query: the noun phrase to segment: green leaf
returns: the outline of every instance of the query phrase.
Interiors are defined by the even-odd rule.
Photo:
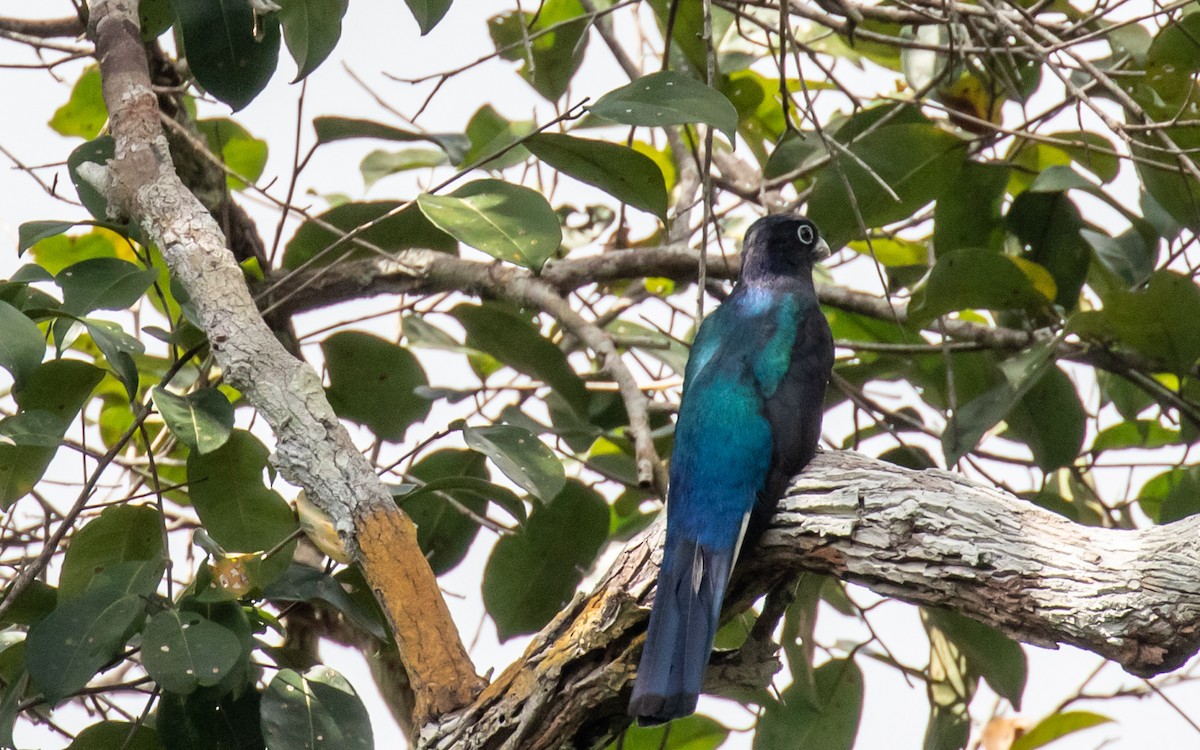
[[[497,51],[504,60],[521,60],[520,74],[534,89],[548,100],[554,102],[562,97],[582,62],[587,47],[590,22],[579,0],[547,0],[539,6],[536,14],[519,11],[512,11],[492,17],[488,22],[489,31]]]
[[[914,297],[913,303],[909,308],[910,322],[922,327],[944,314],[967,309],[1007,310],[1012,309],[1038,310],[1047,307],[1048,301],[1036,288],[1019,266],[1007,257],[988,250],[968,248],[952,251],[938,258],[924,286]]]
[[[510,425],[496,424],[482,427],[463,427],[464,440],[469,447],[487,456],[510,479],[519,486],[546,502],[550,501],[562,491],[566,480],[562,464],[558,457],[533,434],[522,428]]]
[[[1108,183],[1115,179],[1119,171],[1119,161],[1112,143],[1104,136],[1099,133],[1084,131],[1065,131],[1051,134],[1048,138],[1060,141],[1069,141],[1070,145],[1059,143],[1056,147],[1064,152],[1076,163],[1093,173],[1104,183]]]
[[[163,746],[155,728],[129,722],[107,720],[88,726],[78,734],[66,750],[112,750],[116,748],[123,750],[162,750]]]
[[[32,247],[41,240],[61,234],[76,226],[82,222],[50,220],[24,222],[19,226],[18,235],[18,256],[26,250]]]
[[[1141,233],[1132,228],[1115,237],[1088,229],[1082,229],[1079,234],[1090,247],[1096,258],[1106,269],[1122,281],[1127,288],[1143,285],[1153,272],[1156,262],[1156,247],[1148,248],[1145,239]]]
[[[192,503],[205,529],[216,542],[229,552],[257,552],[271,549],[295,532],[297,525],[292,509],[279,494],[264,484],[264,471],[268,469],[268,450],[255,436],[243,430],[234,430],[221,448],[206,454],[190,452],[187,461],[187,476]],[[285,570],[292,554],[286,549],[263,563],[259,585],[267,584]]]
[[[222,162],[233,172],[252,183],[256,182],[262,174],[268,158],[268,145],[265,140],[257,139],[238,123],[228,118],[213,118],[197,121],[196,125],[200,133],[204,135],[212,152],[220,157]],[[233,175],[226,175],[226,183],[229,189],[235,191],[243,190],[249,185]]]
[[[1005,234],[1001,211],[1010,172],[1008,165],[967,161],[945,192],[940,196],[934,210],[933,246],[936,256],[942,256],[951,251],[966,248],[984,248],[998,252],[1003,248]]]
[[[1006,417],[1033,387],[1053,369],[1052,348],[1048,345],[1042,345],[1021,354],[1006,363],[1005,378],[998,384],[960,406],[953,415],[942,437],[943,448],[948,467],[953,465],[976,446],[984,434]]]
[[[111,136],[105,135],[77,146],[67,158],[68,174],[81,201],[96,220],[103,221],[108,220],[106,191],[108,183],[94,184],[95,179],[104,173],[95,174],[97,168],[107,168],[107,163],[115,158],[115,142]]]
[[[483,179],[469,183],[447,195],[422,194],[418,199],[419,208],[433,224],[460,241],[494,257],[539,271],[547,259],[554,255],[562,241],[561,229],[557,215],[543,196],[531,189],[494,179]]]
[[[553,168],[604,191],[621,201],[657,216],[665,221],[668,204],[668,197],[662,172],[652,159],[630,148],[607,142],[583,139],[557,133],[541,133],[529,137],[523,144],[536,157]]]
[[[1181,440],[1180,430],[1163,427],[1157,420],[1137,420],[1118,423],[1100,432],[1096,437],[1091,449],[1094,454],[1107,450],[1115,450],[1135,448],[1142,449],[1155,449],[1180,444]]]
[[[280,670],[268,685],[262,697],[261,726],[268,748],[311,748],[326,747],[350,750],[373,750],[374,744],[369,715],[353,688],[339,673],[325,666],[316,666],[302,675],[290,669]]]
[[[138,3],[139,21],[142,41],[146,43],[154,41],[174,24],[175,19],[170,0],[142,0]]]
[[[669,725],[642,727],[634,725],[628,728],[619,739],[610,745],[606,750],[662,750],[666,748],[673,750],[715,750],[725,742],[731,730],[711,718],[697,713],[683,718],[671,721]]]
[[[88,259],[101,257],[114,258],[118,256],[116,244],[121,239],[113,232],[100,226],[87,234],[69,236],[60,234],[44,238],[33,245],[30,252],[36,263],[50,278],[40,278],[36,281],[53,280],[53,276],[72,264]]]
[[[62,136],[76,136],[88,140],[95,138],[100,132],[108,119],[108,113],[101,89],[101,78],[98,66],[90,64],[83,72],[73,87],[67,103],[58,108],[49,123],[50,127]]]
[[[683,343],[657,330],[635,324],[618,318],[606,326],[606,330],[618,337],[617,343],[632,349],[638,349],[665,364],[682,377],[690,351]]]
[[[1190,229],[1200,228],[1200,183],[1180,168],[1177,162],[1162,152],[1162,146],[1158,139],[1146,134],[1134,135],[1130,146],[1136,171],[1144,189],[1166,212],[1177,224]],[[1171,137],[1175,144],[1187,154],[1200,147],[1200,128],[1190,127],[1165,127],[1158,131]],[[1176,105],[1171,105],[1171,112],[1181,110],[1194,95],[1189,93]],[[1174,118],[1174,114],[1164,113],[1159,123]],[[1188,85],[1192,85],[1189,76]]]
[[[511,513],[519,513],[519,520],[525,520],[525,508],[523,502],[509,491],[496,485],[492,491],[469,483],[489,484],[484,455],[471,451],[446,449],[429,454],[409,470],[411,475],[427,484],[397,498],[398,503],[416,524],[418,543],[435,573],[439,575],[457,566],[466,555],[479,530],[478,524],[466,511],[481,516],[486,513],[488,501],[492,499]],[[512,495],[511,499],[505,498],[502,493]],[[458,503],[458,507],[451,503],[451,499]]]
[[[942,632],[954,645],[965,659],[970,670],[984,679],[998,695],[1007,699],[1019,711],[1028,673],[1027,658],[1020,645],[1003,634],[977,621],[952,611],[938,608],[925,608],[924,612],[928,623]]]
[[[862,238],[854,208],[860,212],[865,227],[869,229],[912,217],[919,209],[939,197],[953,182],[964,162],[967,142],[933,124],[894,124],[881,127],[853,142],[844,144],[848,154],[839,149],[834,150],[834,162],[823,168],[817,175],[808,204],[808,216],[820,229],[831,248],[836,249],[852,239]]]
[[[671,24],[671,44],[669,52],[670,69],[682,71],[701,80],[706,75],[708,46],[703,36],[705,11],[703,4],[676,2],[669,0],[650,0],[649,5],[653,10],[656,24],[661,35],[666,38],[667,27]],[[711,11],[714,45],[719,46],[732,19],[732,14],[722,8],[712,7]],[[724,57],[718,54],[718,62]],[[718,67],[718,76],[722,70]]]
[[[710,125],[726,135],[730,142],[734,143],[738,122],[737,110],[724,95],[692,77],[672,71],[664,71],[644,76],[606,94],[587,108],[593,114],[622,124],[645,126],[665,126],[698,123]]]
[[[293,82],[297,82],[306,77],[324,61],[336,46],[341,35],[343,18],[348,7],[348,0],[280,0],[279,20],[282,26],[284,41],[297,66],[297,74]]]
[[[249,104],[267,85],[277,66],[280,43],[279,19],[274,13],[256,18],[248,0],[213,0],[209,2],[195,2],[191,0],[173,0],[177,23],[176,28],[182,37],[189,67],[197,82],[208,92],[237,111]],[[256,39],[256,29],[260,32],[261,39]]]
[[[142,631],[142,663],[149,675],[166,691],[182,695],[193,693],[197,688],[217,685],[239,660],[242,654],[242,644],[233,632],[193,612],[167,609],[151,617]]]
[[[909,268],[928,265],[929,255],[926,243],[907,240],[898,238],[873,238],[869,243],[864,240],[851,241],[846,247],[872,259],[883,266],[899,271]]]
[[[330,381],[327,391],[330,403],[340,417],[364,425],[382,439],[394,442],[402,441],[409,425],[424,419],[429,413],[429,402],[415,394],[415,388],[428,385],[428,381],[419,362],[411,352],[395,344],[367,333],[348,331],[334,334],[321,343]]]
[[[863,690],[863,676],[857,665],[850,659],[833,659],[817,668],[814,674],[819,706],[813,706],[803,698],[800,687],[795,683],[784,691],[779,700],[768,703],[758,722],[752,746],[757,750],[790,747],[820,748],[824,750],[850,750],[854,745],[862,712]]]
[[[52,360],[41,365],[30,375],[22,388],[14,394],[19,407],[23,412],[46,411],[57,423],[57,435],[60,440],[96,386],[103,379],[104,371],[84,362],[76,360]],[[0,442],[0,509],[7,509],[12,503],[28,494],[42,477],[57,451],[57,447],[44,447],[36,445],[10,445]],[[38,419],[48,425],[43,416]]]
[[[1138,503],[1141,508],[1155,523],[1164,524],[1200,513],[1200,467],[1191,466],[1169,470],[1153,478],[1142,487],[1138,497]]]
[[[60,444],[62,437],[62,426],[58,417],[49,412],[38,410],[23,411],[0,420],[0,443],[17,446],[36,446],[50,448],[55,448]]]
[[[57,603],[57,589],[41,581],[35,580],[13,601],[0,620],[0,624],[6,625],[29,625],[43,618],[53,610]]]
[[[449,163],[446,155],[442,150],[422,148],[411,148],[393,152],[378,150],[372,151],[361,162],[360,169],[365,185],[369,189],[379,180],[388,176],[410,170],[440,166]]]
[[[103,581],[76,597],[61,603],[47,617],[31,625],[26,643],[26,668],[35,684],[49,702],[53,704],[83,688],[99,670],[119,653],[131,628],[143,614],[145,606],[140,577],[134,574],[123,581]],[[159,577],[162,571],[161,560],[141,565],[157,567]]]
[[[446,152],[451,161],[457,164],[461,162],[470,142],[466,135],[453,133],[416,133],[373,121],[330,116],[314,118],[314,126],[317,136],[317,143],[321,145],[341,140],[359,138],[372,138],[405,142],[428,142],[436,144]]]
[[[357,245],[354,241],[343,243],[330,250],[343,234],[383,216],[401,204],[394,201],[344,203],[303,223],[286,246],[283,259],[284,269],[293,270],[305,265],[313,268],[330,265],[336,261],[376,257],[375,251]],[[391,254],[414,247],[456,253],[458,245],[454,239],[430,223],[416,206],[410,206],[394,215],[390,216],[357,237]],[[321,224],[327,224],[337,228],[341,233],[326,228]]]
[[[1162,269],[1153,274],[1144,290],[1129,292],[1114,289],[1105,299],[1103,310],[1079,312],[1070,319],[1068,329],[1084,337],[1118,341],[1161,363],[1175,372],[1187,372],[1200,358],[1200,327],[1193,322],[1200,319],[1200,290],[1190,278],[1170,270]]]
[[[1011,746],[1011,750],[1032,750],[1043,747],[1060,738],[1095,726],[1112,722],[1108,717],[1088,711],[1067,711],[1048,716],[1023,735],[1017,738]]]
[[[0,301],[0,331],[4,332],[0,339],[0,365],[12,375],[15,387],[19,389],[30,378],[40,365],[45,354],[46,346],[44,335],[31,319],[8,303]]]
[[[1072,465],[1082,449],[1088,418],[1075,387],[1070,378],[1055,366],[1031,386],[1005,417],[1008,428],[1005,437],[1017,437],[1028,445],[1038,466],[1046,472]]]
[[[449,10],[453,0],[404,0],[417,22],[422,36],[426,35],[436,26]]]
[[[1054,278],[1058,292],[1054,302],[1069,311],[1077,307],[1080,293],[1087,274],[1090,257],[1089,246],[1080,234],[1084,222],[1078,210],[1064,192],[1038,192],[1029,189],[1015,198],[1006,218],[1009,227],[1028,251],[1024,257],[1046,268]]]
[[[96,576],[120,563],[157,561],[163,558],[162,533],[162,518],[154,507],[143,505],[116,505],[108,508],[73,535],[63,560],[59,581],[58,594],[59,601],[63,602],[82,595]]]
[[[461,323],[466,332],[467,347],[489,354],[507,366],[544,382],[558,392],[577,414],[586,415],[590,399],[585,384],[572,367],[563,351],[553,344],[528,317],[520,314],[507,305],[487,302],[480,305],[461,303],[449,312]]]
[[[795,131],[788,131],[779,141],[769,157],[764,168],[764,177],[774,179],[790,173],[799,168],[812,157],[823,153],[818,137],[809,131],[803,137]]]
[[[202,454],[212,452],[225,444],[232,431],[234,423],[234,409],[225,395],[217,388],[204,388],[182,396],[174,394],[160,387],[154,387],[151,392],[155,406],[174,436],[186,445]]]
[[[139,372],[134,357],[143,355],[145,351],[144,343],[124,332],[119,325],[110,321],[84,318],[81,319],[94,343],[104,356],[110,367],[124,386],[131,402],[136,400],[139,383]]]
[[[518,522],[523,522],[526,517],[524,502],[511,490],[484,479],[472,477],[443,477],[428,482],[405,494],[401,500],[401,505],[407,511],[411,503],[428,497],[452,497],[465,507],[477,505],[470,500],[479,500],[486,501],[477,510],[470,508],[478,515],[482,515],[487,502],[492,502],[504,510]],[[462,514],[462,510],[454,510],[452,512]]]
[[[364,611],[336,579],[322,571],[294,562],[282,575],[263,591],[263,598],[279,601],[322,601],[340,612],[364,631],[383,641],[388,641],[389,635],[382,622],[371,612]]]
[[[124,260],[103,257],[84,260],[71,265],[56,275],[55,280],[62,290],[64,310],[76,315],[84,315],[98,309],[113,310],[123,310],[133,305],[158,278],[159,270],[151,268],[146,269]]]
[[[536,506],[527,523],[514,534],[503,537],[496,543],[485,569],[483,579],[483,598],[486,609],[496,624],[499,638],[503,642],[516,635],[537,631],[553,618],[573,594],[584,573],[591,565],[607,537],[610,513],[607,504],[599,494],[572,479],[547,505]]]
[[[502,116],[489,104],[482,107],[473,114],[467,125],[466,134],[469,140],[469,147],[461,158],[461,163],[493,170],[502,170],[521,163],[529,158],[529,152],[523,146],[509,147],[533,131],[533,123],[529,121],[512,122]],[[504,154],[499,154],[508,149]]]
[[[251,750],[265,747],[260,722],[261,695],[256,688],[251,687],[234,694],[224,694],[216,699],[203,690],[186,697],[166,692],[160,698],[155,725],[162,729],[161,739],[166,750]]]

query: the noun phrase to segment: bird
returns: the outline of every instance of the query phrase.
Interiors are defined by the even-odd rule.
[[[741,276],[731,294],[698,328],[686,366],[669,473],[666,540],[647,633],[628,710],[641,726],[658,724],[694,713],[714,641],[727,584],[741,546],[755,543],[766,527],[791,478],[810,462],[820,438],[825,390],[832,371],[834,351],[832,333],[819,305],[812,277],[814,264],[829,255],[829,248],[812,221],[794,214],[775,214],[755,220],[744,237]]]

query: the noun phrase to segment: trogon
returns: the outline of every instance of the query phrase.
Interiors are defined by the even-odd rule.
[[[718,627],[721,607],[732,567],[743,544],[753,544],[765,529],[788,483],[813,457],[820,437],[825,389],[832,370],[834,350],[830,328],[820,309],[812,278],[814,263],[830,254],[814,223],[796,215],[782,214],[758,219],[745,234],[740,279],[729,297],[699,326],[686,367],[669,476],[666,541],[646,639],[629,708],[640,724],[657,724],[694,712]]]

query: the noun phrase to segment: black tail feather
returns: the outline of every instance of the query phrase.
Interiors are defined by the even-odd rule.
[[[735,549],[715,550],[685,538],[677,541],[666,551],[651,615],[646,641],[640,662],[629,711],[641,725],[657,724],[691,714],[695,709],[719,622],[720,610],[734,555]]]

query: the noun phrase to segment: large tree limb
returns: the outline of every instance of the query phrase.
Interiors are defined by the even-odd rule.
[[[271,315],[291,315],[355,299],[384,294],[424,294],[457,291],[484,296],[509,297],[509,286],[535,278],[531,271],[513,266],[465,259],[445,253],[419,249],[400,252],[391,261],[377,258],[339,263],[335,266],[268,278],[272,293]],[[564,293],[592,284],[651,277],[666,277],[682,281],[696,280],[699,254],[684,247],[667,246],[614,251],[550,261],[536,279]],[[943,317],[930,327],[956,340],[973,342],[994,349],[1021,350],[1040,340],[1056,337],[1052,330],[1031,332]],[[1118,351],[1085,343],[1060,340],[1056,344],[1058,358],[1087,364],[1116,374],[1155,373],[1164,368],[1131,351]],[[907,304],[833,285],[818,283],[818,295],[824,305],[878,319],[904,323],[907,319]],[[740,256],[710,257],[707,272],[711,279],[735,279],[740,268]],[[1200,418],[1168,391],[1148,385],[1152,395],[1168,408],[1181,408],[1200,425]]]
[[[1013,496],[944,471],[914,471],[849,452],[823,452],[793,483],[764,539],[738,569],[729,613],[800,570],[825,573],[913,603],[954,608],[1025,642],[1046,646],[1068,643],[1112,659],[1134,674],[1149,676],[1177,668],[1200,648],[1200,517],[1138,531],[1084,527]],[[419,746],[438,749],[599,747],[630,720],[624,714],[659,563],[663,528],[660,522],[629,544],[590,596],[580,597],[533,639],[525,654],[494,681],[467,710],[423,727]],[[708,690],[721,690],[721,670],[710,670]]]
[[[460,641],[433,574],[416,543],[415,527],[396,505],[368,462],[358,451],[327,402],[319,376],[308,365],[290,356],[263,322],[217,222],[177,177],[161,126],[157,99],[151,87],[146,55],[139,38],[136,0],[98,0],[92,7],[92,27],[117,156],[110,166],[110,207],[134,218],[159,247],[174,277],[188,290],[225,378],[244,394],[273,427],[277,442],[273,461],[285,478],[306,490],[309,499],[332,518],[388,615],[415,693],[416,716],[422,721],[469,702],[482,686]]]

